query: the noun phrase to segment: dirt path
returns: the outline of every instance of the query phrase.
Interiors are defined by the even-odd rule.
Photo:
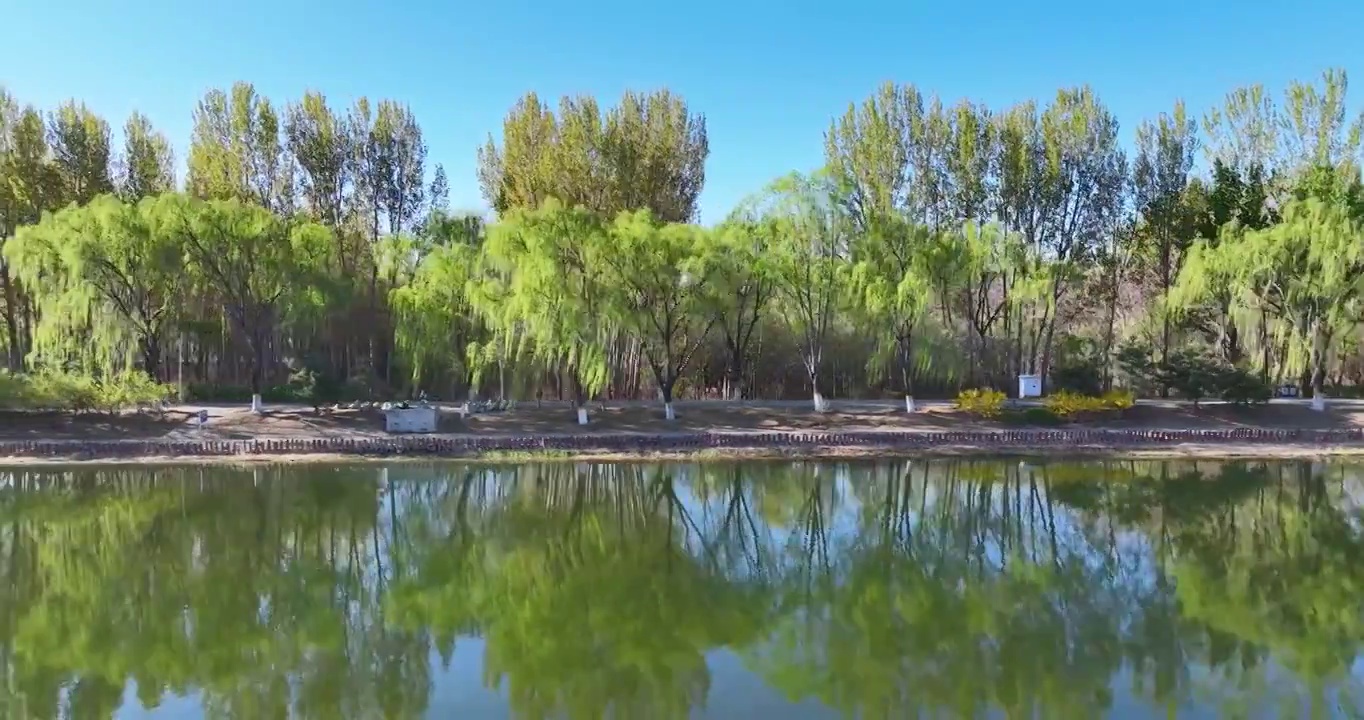
[[[162,413],[127,413],[119,415],[0,414],[0,462],[135,461],[206,459],[213,462],[332,460],[366,455],[522,459],[528,456],[602,460],[704,458],[882,457],[899,455],[992,454],[1065,456],[1099,454],[1152,457],[1310,456],[1364,454],[1364,404],[1343,402],[1323,414],[1295,404],[1275,404],[1258,408],[1206,407],[1151,403],[1096,421],[1041,427],[979,420],[941,404],[910,415],[890,404],[854,403],[822,415],[800,406],[694,403],[680,409],[678,421],[665,421],[656,407],[634,404],[595,408],[589,426],[577,426],[571,410],[564,407],[525,408],[470,416],[444,410],[438,435],[395,437],[382,430],[382,413],[376,409],[317,412],[310,408],[275,408],[259,416],[242,407],[177,407]],[[201,428],[197,419],[202,409],[209,419]]]
[[[633,403],[593,408],[589,426],[577,426],[572,410],[562,406],[536,408],[524,405],[510,411],[461,417],[451,408],[443,408],[440,433],[496,437],[571,434],[673,433],[678,432],[976,432],[1025,429],[1028,425],[983,421],[966,415],[945,404],[932,406],[910,415],[891,404],[849,403],[828,413],[815,413],[806,406],[743,404],[720,402],[680,404],[677,421],[666,422],[659,407]],[[387,438],[380,410],[342,410],[318,413],[307,407],[276,407],[259,416],[240,406],[204,406],[178,406],[163,413],[81,414],[0,412],[0,441],[160,439],[171,441],[233,440],[281,438]],[[1276,404],[1252,408],[1209,406],[1196,410],[1189,405],[1143,403],[1123,413],[1092,422],[1066,423],[1065,428],[1194,430],[1199,429],[1265,428],[1325,430],[1364,428],[1364,405],[1343,402],[1321,414],[1299,404]],[[208,413],[208,423],[200,428],[196,419],[200,409]]]

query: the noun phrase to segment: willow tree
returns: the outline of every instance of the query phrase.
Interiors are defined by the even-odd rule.
[[[4,250],[7,259],[38,305],[40,320],[35,331],[35,352],[60,362],[71,357],[80,358],[105,371],[126,363],[128,345],[135,348],[143,371],[155,379],[162,364],[162,341],[184,298],[183,248],[168,206],[151,198],[133,205],[104,194],[85,206],[73,206],[45,217],[41,223],[22,228]]]
[[[608,373],[605,342],[609,325],[609,295],[603,284],[609,272],[602,258],[609,245],[608,227],[598,214],[583,208],[567,208],[552,199],[538,210],[514,209],[489,229],[477,274],[469,286],[469,300],[477,313],[493,332],[501,348],[471,348],[471,356],[485,366],[489,357],[524,356],[564,368],[572,381],[579,424],[587,423],[586,401],[606,384]]]
[[[734,400],[746,398],[745,371],[754,338],[764,313],[770,309],[775,292],[768,251],[772,244],[771,225],[737,215],[706,235],[708,280],[702,288],[702,303],[715,322],[726,350],[725,380],[727,397]]]
[[[605,269],[604,288],[609,307],[619,328],[638,341],[660,392],[668,421],[674,419],[673,394],[675,386],[715,322],[715,315],[705,312],[705,285],[709,282],[704,229],[688,224],[658,222],[649,211],[620,214],[609,230],[609,251],[602,254]]]
[[[913,368],[916,331],[931,302],[930,278],[927,272],[930,250],[939,237],[927,229],[894,214],[873,219],[867,232],[859,233],[853,246],[852,289],[855,296],[856,319],[874,333],[884,356],[887,349],[895,359],[892,366],[901,379],[907,411],[913,412]],[[880,358],[872,357],[873,364]]]
[[[0,244],[10,237],[19,226],[39,222],[43,212],[59,207],[63,201],[62,182],[52,155],[42,114],[32,106],[21,108],[8,96],[0,92]],[[12,279],[7,265],[0,262],[0,290],[3,294],[9,365],[12,370],[20,370],[29,345],[28,328],[32,321],[31,307],[19,283]]]
[[[826,340],[844,296],[844,283],[848,275],[848,261],[853,229],[848,216],[837,204],[834,185],[828,173],[808,175],[793,174],[774,183],[767,196],[759,199],[753,209],[771,229],[773,241],[769,260],[777,296],[777,307],[798,336],[803,364],[806,370],[816,411],[827,411],[827,404],[818,385]]]
[[[419,387],[439,378],[467,374],[466,347],[477,338],[477,328],[466,292],[477,257],[475,249],[467,245],[454,244],[437,247],[420,260],[409,282],[390,291],[389,300],[395,316],[395,348],[409,369],[411,381]]]
[[[1282,221],[1266,229],[1246,232],[1240,242],[1223,242],[1215,247],[1203,241],[1195,247],[1175,289],[1181,302],[1190,303],[1206,299],[1222,287],[1229,287],[1236,298],[1263,296],[1276,316],[1279,339],[1287,344],[1286,370],[1308,370],[1315,408],[1323,408],[1322,392],[1328,355],[1334,340],[1356,326],[1364,299],[1364,220],[1360,206],[1312,197],[1291,201],[1283,210]]]
[[[260,411],[260,394],[266,369],[266,354],[278,325],[309,304],[318,301],[321,271],[332,241],[328,229],[314,222],[281,217],[263,208],[234,199],[202,201],[179,195],[162,195],[157,201],[161,212],[176,218],[173,231],[180,233],[184,244],[186,265],[201,292],[217,298],[232,325],[248,345],[253,410]]]

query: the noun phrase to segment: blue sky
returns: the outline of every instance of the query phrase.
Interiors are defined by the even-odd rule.
[[[136,108],[170,136],[182,158],[188,142],[192,108],[205,90],[248,79],[280,105],[314,88],[343,108],[359,95],[407,102],[424,127],[432,161],[443,162],[450,177],[452,207],[484,208],[474,176],[475,150],[518,97],[530,89],[548,97],[587,92],[609,101],[625,90],[669,86],[707,116],[712,150],[701,208],[704,222],[718,221],[735,203],[785,172],[818,166],[828,122],[885,80],[913,83],[950,101],[966,96],[998,108],[1028,98],[1048,99],[1059,87],[1089,83],[1119,117],[1128,143],[1139,121],[1169,108],[1181,96],[1199,114],[1235,86],[1261,81],[1277,92],[1290,79],[1314,79],[1326,67],[1343,67],[1356,77],[1354,108],[1364,96],[1364,3],[1357,0],[1148,0],[1144,2],[889,2],[837,3],[699,0],[691,3],[558,3],[505,0],[482,4],[424,1],[302,3],[291,0],[241,0],[219,3],[55,1],[15,1],[4,10],[7,28],[0,80],[20,101],[50,107],[72,96],[85,101],[117,127]]]

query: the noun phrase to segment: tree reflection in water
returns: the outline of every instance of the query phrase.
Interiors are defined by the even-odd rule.
[[[523,718],[685,718],[708,706],[716,651],[740,658],[750,684],[825,706],[832,717],[1076,717],[1204,711],[1226,716],[1348,716],[1360,710],[1360,688],[1351,671],[1364,638],[1360,470],[1349,464],[1142,462],[1046,463],[947,460],[864,464],[770,463],[681,465],[374,466],[221,468],[113,466],[11,471],[0,490],[0,678],[0,717],[111,718],[130,688],[147,709],[184,695],[211,718],[405,718],[443,715],[431,706],[434,688],[446,680],[457,643],[480,638],[484,686],[501,692],[513,716]]]

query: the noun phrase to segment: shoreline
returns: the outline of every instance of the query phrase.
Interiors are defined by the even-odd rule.
[[[1156,430],[1096,429],[933,432],[846,431],[842,432],[705,432],[657,434],[575,434],[523,436],[423,435],[379,437],[299,437],[240,440],[61,440],[0,442],[0,466],[95,464],[252,464],[337,463],[371,461],[453,461],[469,463],[847,459],[980,456],[1033,458],[1189,458],[1208,459],[1259,458],[1292,459],[1364,455],[1364,430],[1251,429],[1219,430]]]

